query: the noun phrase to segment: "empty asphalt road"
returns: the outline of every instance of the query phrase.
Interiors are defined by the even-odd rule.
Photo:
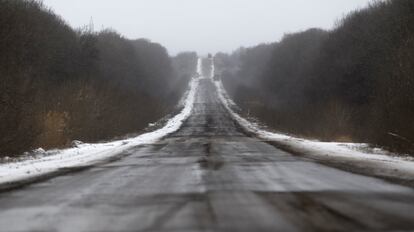
[[[286,153],[256,138],[246,136],[234,122],[220,102],[211,79],[202,79],[193,112],[180,130],[155,144],[137,147],[128,151],[123,158],[113,162],[95,166],[86,170],[67,174],[0,194],[0,231],[192,231],[283,231],[414,231],[414,190],[375,178],[354,174],[319,164],[313,161]]]

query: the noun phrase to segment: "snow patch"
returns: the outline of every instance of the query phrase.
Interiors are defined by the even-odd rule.
[[[369,144],[359,143],[349,143],[327,142],[322,142],[314,140],[308,140],[283,134],[270,132],[265,130],[257,123],[249,121],[238,114],[233,109],[237,107],[233,101],[231,100],[223,86],[222,82],[216,81],[215,84],[221,101],[233,118],[247,131],[264,140],[275,142],[289,149],[317,160],[352,166],[362,172],[371,173],[377,176],[410,180],[414,180],[414,158],[409,156],[405,157],[401,157],[379,148],[370,148]]]
[[[124,151],[139,145],[153,143],[170,134],[176,131],[181,127],[183,123],[190,115],[194,105],[195,97],[199,82],[197,79],[193,78],[189,85],[189,89],[184,97],[182,102],[184,106],[180,113],[168,120],[164,126],[160,129],[132,138],[104,143],[97,143],[93,144],[83,143],[79,141],[73,141],[71,148],[60,150],[54,150],[46,151],[41,148],[35,150],[21,160],[17,159],[10,162],[11,158],[3,159],[4,163],[0,164],[0,184],[9,184],[26,180],[42,176],[59,171],[61,169],[80,167],[92,165],[118,155]]]

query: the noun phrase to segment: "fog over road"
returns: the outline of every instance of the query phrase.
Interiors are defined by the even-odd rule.
[[[125,157],[110,163],[98,165],[89,169],[64,175],[8,192],[0,193],[0,231],[247,231],[367,231],[414,230],[414,189],[389,183],[379,179],[354,174],[319,164],[313,161],[286,153],[257,138],[247,136],[235,123],[220,101],[212,79],[202,79],[200,84],[193,112],[180,130],[155,144],[137,147],[126,152]]]

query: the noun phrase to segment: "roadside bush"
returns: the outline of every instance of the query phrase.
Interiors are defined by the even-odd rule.
[[[258,47],[248,49],[243,55],[234,54],[225,56],[220,54],[216,57],[218,66],[225,64],[221,69],[225,86],[243,109],[252,111],[254,115],[280,131],[330,141],[350,141],[367,142],[401,152],[414,153],[414,97],[414,77],[414,2],[409,0],[375,1],[364,9],[357,10],[344,17],[332,31],[325,31],[317,29],[286,35],[280,42],[273,44],[270,55]],[[254,107],[248,102],[261,102]],[[249,80],[246,85],[246,76]]]
[[[171,111],[180,98],[188,79],[182,79],[174,70],[171,59],[163,46],[144,39],[134,40],[126,39],[114,31],[106,30],[96,33],[87,28],[75,30],[70,27],[58,16],[44,6],[41,1],[27,0],[0,0],[0,151],[0,155],[15,154],[37,147],[51,148],[68,145],[73,140],[81,140],[88,142],[110,139],[119,136],[140,131],[150,123],[159,119]]]

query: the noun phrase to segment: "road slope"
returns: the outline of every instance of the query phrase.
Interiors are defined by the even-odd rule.
[[[110,163],[99,165],[83,171],[69,174],[0,194],[0,229],[7,231],[247,231],[366,231],[414,230],[414,193],[413,189],[386,182],[382,180],[346,172],[319,164],[308,159],[296,157],[280,150],[257,138],[246,136],[219,100],[216,88],[210,79],[201,79],[191,115],[178,131],[154,144],[138,146],[125,151],[126,158]]]

